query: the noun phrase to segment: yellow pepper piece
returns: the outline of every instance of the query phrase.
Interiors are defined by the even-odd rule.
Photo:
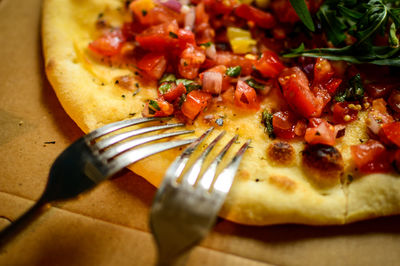
[[[228,38],[230,41],[237,38],[246,38],[251,39],[251,35],[249,31],[241,29],[241,28],[232,27],[228,27],[227,30],[227,34]]]
[[[141,15],[145,15],[148,11],[152,10],[155,6],[153,0],[135,0],[130,4],[130,8],[135,14],[139,16]]]
[[[234,27],[228,27],[227,30],[227,35],[230,42],[231,47],[234,53],[241,54],[248,53],[252,51],[252,47],[256,44],[256,40],[252,39],[251,34],[249,31]]]
[[[230,41],[231,47],[234,53],[239,54],[243,54],[248,53],[252,51],[252,47],[257,43],[255,40],[247,38],[236,38]]]

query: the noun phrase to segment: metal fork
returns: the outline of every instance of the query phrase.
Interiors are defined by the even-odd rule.
[[[249,146],[250,140],[243,144],[230,162],[214,180],[218,165],[228,150],[238,137],[237,135],[230,140],[211,163],[200,178],[198,177],[206,157],[217,143],[224,136],[225,131],[218,135],[207,147],[182,177],[179,183],[178,180],[188,162],[190,156],[212,130],[212,127],[185,149],[185,151],[174,161],[165,174],[163,181],[155,196],[150,215],[150,227],[155,238],[158,249],[158,265],[183,265],[187,259],[188,251],[196,244],[202,240],[209,231],[215,222],[218,214],[230,189],[242,157],[244,153]]]
[[[76,141],[60,154],[53,164],[50,170],[48,182],[44,192],[36,203],[24,214],[13,223],[0,232],[0,248],[20,231],[42,212],[44,206],[51,202],[68,199],[76,196],[85,191],[94,187],[100,182],[110,177],[125,167],[144,158],[156,153],[191,143],[194,139],[177,140],[166,142],[158,142],[153,144],[135,148],[140,145],[153,141],[189,133],[194,132],[191,130],[184,130],[173,132],[169,132],[137,138],[130,138],[147,133],[182,126],[185,124],[167,124],[144,127],[133,130],[127,130],[118,133],[118,130],[140,124],[156,121],[166,120],[163,118],[138,118],[112,123],[104,126],[84,136]]]

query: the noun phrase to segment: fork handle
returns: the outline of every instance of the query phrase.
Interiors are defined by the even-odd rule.
[[[30,224],[46,210],[48,208],[44,208],[44,206],[49,202],[43,198],[41,198],[29,209],[21,216],[15,221],[0,232],[0,250],[19,233]]]

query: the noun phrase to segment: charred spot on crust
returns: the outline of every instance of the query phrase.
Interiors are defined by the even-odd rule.
[[[269,145],[269,146],[267,150],[267,154],[270,161],[276,164],[281,165],[287,165],[291,163],[294,159],[295,152],[294,149],[288,142],[284,141],[276,141]]]
[[[304,166],[309,170],[314,177],[321,179],[335,179],[339,178],[343,172],[343,159],[341,153],[334,147],[329,145],[319,144],[314,145],[307,145],[305,149],[302,153],[302,157]]]

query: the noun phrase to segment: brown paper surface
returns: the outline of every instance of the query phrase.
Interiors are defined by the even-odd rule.
[[[0,0],[0,194],[0,228],[4,227],[20,215],[37,200],[44,188],[50,166],[59,153],[82,134],[79,129],[63,110],[44,75],[40,39],[41,2],[37,0],[22,1],[12,0]],[[105,182],[80,198],[56,205],[44,214],[21,234],[0,251],[0,265],[152,265],[155,261],[155,248],[148,226],[148,214],[155,188],[141,178],[128,171],[124,171],[112,180]],[[195,248],[189,259],[188,265],[400,265],[400,216],[372,220],[345,226],[329,227],[313,227],[297,225],[286,225],[263,227],[251,227],[234,224],[221,219],[213,230],[200,246]]]

